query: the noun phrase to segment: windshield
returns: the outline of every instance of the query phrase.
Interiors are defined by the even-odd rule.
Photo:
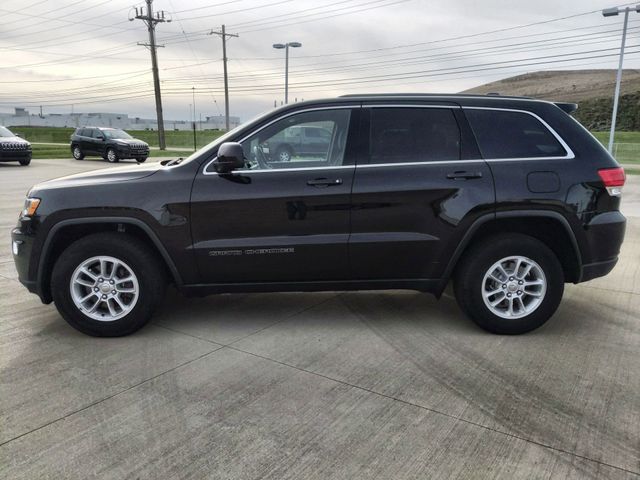
[[[130,139],[134,138],[124,131],[119,129],[116,129],[112,130],[103,130],[104,135],[106,139]]]
[[[15,135],[9,130],[6,127],[0,126],[0,137],[14,137]]]

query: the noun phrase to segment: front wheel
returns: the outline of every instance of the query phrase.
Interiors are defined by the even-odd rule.
[[[108,162],[112,163],[116,163],[120,160],[117,153],[113,148],[109,148],[106,153],[106,158]]]
[[[562,267],[554,252],[542,242],[530,236],[519,234],[509,234],[492,237],[473,247],[462,258],[454,280],[454,289],[456,298],[461,308],[473,321],[486,330],[499,334],[522,334],[540,327],[554,314],[560,303],[564,289],[564,275]]]
[[[140,158],[136,159],[137,163],[144,163],[147,159],[147,157],[142,157],[144,158]]]
[[[74,145],[72,148],[72,154],[75,160],[81,160],[83,159],[85,155],[84,154],[78,145]]]
[[[31,162],[31,158],[24,158],[26,159],[21,159],[19,160],[19,164],[22,166],[28,166]]]
[[[163,297],[166,284],[164,272],[156,255],[136,239],[125,234],[113,233],[100,233],[87,236],[76,241],[61,254],[54,267],[51,282],[53,300],[62,317],[74,328],[88,335],[108,337],[127,335],[136,331],[147,323]]]

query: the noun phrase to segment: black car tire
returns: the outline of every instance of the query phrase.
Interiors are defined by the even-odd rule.
[[[135,160],[139,163],[144,163],[147,159],[147,157],[143,157],[145,158],[139,158]]]
[[[115,149],[111,148],[108,148],[105,155],[105,159],[110,163],[115,163],[119,162],[119,158],[118,154]]]
[[[275,159],[271,160],[273,161],[278,162],[290,162],[292,158],[293,154],[291,147],[284,145],[277,148]]]
[[[135,238],[123,233],[108,232],[93,234],[82,238],[71,244],[60,256],[54,266],[51,279],[51,289],[54,302],[60,314],[71,326],[83,333],[94,336],[105,337],[123,336],[135,332],[146,324],[163,298],[167,283],[166,276],[159,259],[151,250]],[[136,277],[137,285],[137,300],[128,313],[124,316],[107,321],[97,320],[83,313],[74,301],[72,295],[74,272],[89,259],[102,256],[115,258],[131,270]],[[106,309],[104,301],[100,308]],[[89,293],[93,288],[87,287]]]
[[[72,145],[72,155],[74,159],[78,160],[82,160],[85,156],[81,149],[79,145]]]
[[[23,159],[19,160],[19,164],[22,166],[28,166],[31,162],[31,158],[25,158],[27,159]]]
[[[526,333],[543,325],[555,312],[562,298],[564,289],[564,271],[555,253],[544,243],[530,236],[515,233],[493,236],[470,248],[460,260],[454,279],[454,290],[457,301],[463,311],[479,326],[492,333],[512,335]],[[527,302],[531,310],[528,314],[525,306]],[[520,262],[521,268],[515,267]],[[514,305],[509,311],[509,304]]]

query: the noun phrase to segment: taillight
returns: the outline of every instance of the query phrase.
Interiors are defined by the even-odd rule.
[[[625,183],[626,178],[624,170],[622,167],[613,168],[601,169],[597,171],[604,184],[609,194],[613,196],[620,196],[622,193],[622,189]]]

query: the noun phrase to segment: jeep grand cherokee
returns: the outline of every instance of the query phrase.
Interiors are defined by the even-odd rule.
[[[483,329],[500,334],[521,334],[543,325],[557,310],[566,282],[579,283],[607,274],[617,262],[626,222],[619,209],[625,173],[599,142],[568,114],[576,106],[519,98],[452,95],[366,95],[300,103],[278,109],[237,128],[187,158],[151,165],[101,170],[45,182],[31,188],[17,226],[12,233],[14,258],[21,282],[45,303],[54,301],[61,315],[74,327],[87,334],[103,336],[125,335],[141,328],[150,318],[169,282],[186,294],[241,292],[379,289],[412,289],[441,295],[451,279],[460,308]],[[329,146],[324,154],[291,162],[265,153],[262,146],[298,127],[319,125],[330,132]]]

